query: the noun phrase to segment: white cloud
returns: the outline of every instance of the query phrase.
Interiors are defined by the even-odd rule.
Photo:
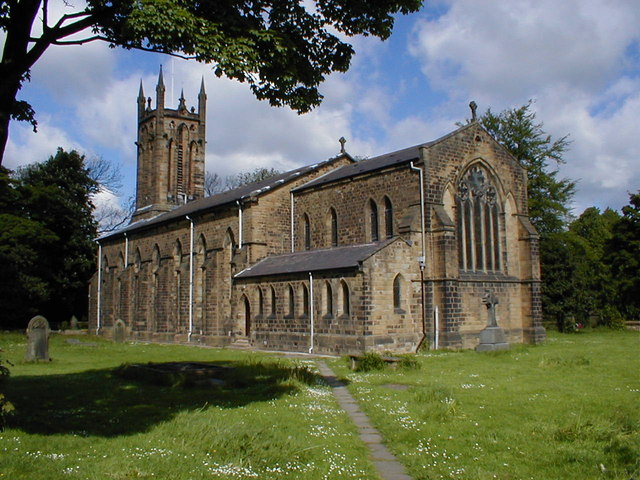
[[[54,125],[50,116],[42,115],[39,119],[38,132],[34,133],[29,124],[13,122],[10,127],[9,138],[3,161],[3,165],[10,169],[14,169],[27,164],[45,161],[51,156],[55,154],[58,147],[62,147],[65,151],[76,150],[80,152],[85,152],[84,147],[76,140],[70,137],[65,130]]]
[[[446,94],[450,103],[458,104],[474,97],[482,110],[490,106],[495,111],[521,105],[531,98],[537,99],[534,107],[546,130],[556,138],[569,133],[572,145],[560,174],[579,181],[575,205],[577,214],[590,205],[619,207],[627,201],[626,190],[636,190],[640,184],[640,174],[638,166],[637,127],[640,121],[638,58],[631,53],[640,40],[640,10],[636,1],[570,0],[559,2],[552,0],[517,0],[497,3],[472,0],[451,0],[446,2],[449,8],[441,17],[417,22],[411,49],[431,84]]]

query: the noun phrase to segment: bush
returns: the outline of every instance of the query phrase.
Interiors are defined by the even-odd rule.
[[[361,356],[358,362],[357,366],[355,370],[359,372],[366,372],[376,370],[381,370],[385,368],[385,363],[381,356],[377,353],[373,352],[368,352]]]
[[[0,431],[3,431],[7,418],[13,411],[14,407],[6,398],[3,393],[0,393]],[[3,360],[0,356],[0,387],[10,375],[10,370],[3,364],[9,362]]]
[[[602,309],[600,324],[609,328],[617,330],[625,330],[625,321],[623,317],[616,307],[608,305]]]
[[[420,369],[421,366],[417,359],[414,355],[404,355],[400,357],[399,367],[404,369],[408,369],[415,370]]]

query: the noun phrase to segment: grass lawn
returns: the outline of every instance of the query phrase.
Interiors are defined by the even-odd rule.
[[[50,363],[24,363],[25,344],[24,335],[0,334],[2,357],[12,361],[11,376],[2,389],[17,408],[8,428],[0,434],[0,479],[250,479],[378,479],[347,415],[339,410],[329,388],[318,382],[313,363],[248,352],[178,346],[110,343],[93,337],[76,337],[83,343],[71,344],[65,336],[52,336]],[[549,340],[541,346],[515,346],[508,352],[479,354],[475,352],[433,352],[418,356],[419,369],[364,373],[350,372],[344,359],[329,360],[329,365],[342,377],[398,458],[415,479],[621,479],[640,478],[640,333],[598,331],[571,335],[550,334]],[[161,386],[117,375],[117,368],[124,363],[199,361],[234,367],[232,380],[222,387]]]
[[[115,344],[91,337],[77,337],[86,344],[69,344],[64,336],[52,336],[50,351],[53,361],[49,363],[25,363],[23,359],[26,347],[24,336],[0,335],[1,354],[15,365],[3,390],[17,409],[8,428],[0,434],[0,479],[194,479],[254,478],[259,479],[303,478],[308,479],[377,478],[353,426],[344,412],[339,410],[329,387],[317,384],[314,363],[297,362],[255,353],[179,346]],[[125,363],[169,362],[188,361],[209,362],[234,367],[232,383],[221,387],[162,386],[123,378],[115,373],[115,368]]]
[[[514,346],[508,351],[479,354],[473,351],[455,352],[434,352],[419,356],[420,369],[367,373],[350,372],[344,360],[335,360],[331,366],[349,384],[349,388],[400,461],[404,463],[413,479],[623,479],[640,478],[640,334],[636,332],[595,331],[578,334],[562,335],[552,332],[544,346]]]

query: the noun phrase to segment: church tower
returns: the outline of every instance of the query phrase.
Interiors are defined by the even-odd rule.
[[[203,79],[198,97],[198,111],[194,107],[188,108],[182,91],[177,109],[165,108],[165,88],[161,66],[156,89],[156,109],[151,108],[151,98],[145,99],[141,81],[138,100],[137,174],[136,209],[131,222],[153,217],[190,201],[204,197],[204,179],[206,96]]]

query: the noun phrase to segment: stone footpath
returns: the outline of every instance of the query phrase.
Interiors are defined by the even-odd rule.
[[[371,424],[367,416],[360,410],[356,401],[348,391],[345,385],[338,380],[334,372],[327,366],[325,362],[318,360],[318,366],[321,374],[331,387],[336,398],[340,406],[349,416],[358,428],[360,438],[367,446],[370,452],[371,458],[380,476],[384,480],[412,480],[403,467],[382,442],[382,438],[378,431]]]

